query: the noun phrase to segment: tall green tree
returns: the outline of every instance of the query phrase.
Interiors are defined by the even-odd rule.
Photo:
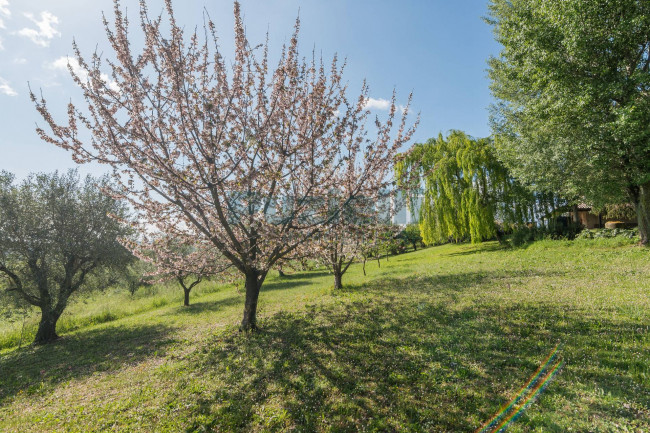
[[[647,245],[650,221],[650,3],[646,0],[491,0],[487,21],[493,25],[496,40],[504,46],[499,56],[491,59],[489,72],[493,94],[498,100],[494,107],[492,121],[497,138],[499,157],[517,178],[542,188],[559,192],[568,197],[578,196],[598,207],[608,204],[632,202],[636,208],[642,243]]]
[[[57,173],[33,175],[20,184],[14,184],[12,175],[6,172],[0,172],[0,287],[17,294],[20,299],[41,309],[41,318],[34,343],[39,345],[57,339],[56,325],[71,296],[80,290],[89,287],[91,276],[107,269],[123,267],[134,257],[118,242],[118,238],[129,234],[129,229],[114,219],[127,217],[125,204],[103,194],[100,189],[102,185],[106,186],[106,179],[98,180],[88,177],[81,181],[75,170],[64,174]]]
[[[474,139],[459,131],[453,131],[444,139],[442,135],[423,144],[416,144],[405,154],[400,156],[396,168],[399,187],[408,193],[412,203],[416,195],[422,194],[419,219],[420,229],[424,242],[428,244],[446,242],[451,238],[458,241],[469,237],[474,244],[490,238],[496,235],[496,221],[513,224],[521,224],[538,219],[549,211],[536,196],[511,177],[507,169],[497,159],[493,142],[490,138]]]

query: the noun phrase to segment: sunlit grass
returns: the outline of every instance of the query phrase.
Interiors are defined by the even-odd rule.
[[[236,329],[244,298],[234,287],[209,289],[195,297],[193,307],[181,307],[181,294],[172,287],[134,300],[117,293],[100,295],[71,309],[67,320],[78,325],[52,346],[7,351],[0,359],[0,431],[312,431],[322,432],[391,431],[473,431],[517,391],[557,342],[566,365],[557,378],[509,431],[650,432],[650,252],[624,241],[603,238],[595,241],[540,241],[518,249],[506,249],[493,242],[480,245],[446,245],[390,258],[378,268],[376,262],[367,264],[367,278],[356,265],[344,279],[347,288],[334,293],[332,278],[321,270],[282,277],[271,276],[260,298],[261,334],[241,335]],[[113,320],[91,326],[83,317],[96,317],[105,311]]]
[[[169,305],[183,305],[183,290],[173,282],[140,288],[132,295],[124,288],[116,287],[97,292],[83,293],[73,299],[58,322],[57,330],[60,334],[95,325],[116,320],[128,316],[141,313]],[[33,339],[37,329],[40,316],[40,311],[36,308],[16,311],[9,320],[0,321],[0,353],[19,345],[29,345]],[[194,289],[191,295],[191,299],[197,299],[207,294],[227,288],[222,284],[211,281],[205,281]]]

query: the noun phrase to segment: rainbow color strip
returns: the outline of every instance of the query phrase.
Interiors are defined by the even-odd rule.
[[[498,412],[476,430],[476,433],[495,433],[504,431],[508,424],[516,420],[523,412],[546,387],[554,376],[558,373],[564,362],[558,359],[558,349],[559,345],[556,345],[538,369],[533,374],[525,384],[509,402],[500,408]]]

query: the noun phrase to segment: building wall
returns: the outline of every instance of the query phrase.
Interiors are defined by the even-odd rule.
[[[418,223],[420,207],[421,207],[423,199],[422,195],[416,196],[413,203],[413,209],[409,209],[404,196],[400,191],[398,194],[398,200],[396,200],[397,208],[394,214],[391,223],[397,225],[406,225],[414,223]]]
[[[580,222],[584,227],[588,229],[601,228],[605,227],[605,222],[616,220],[614,219],[609,219],[602,217],[599,218],[599,215],[593,213],[589,210],[579,210],[578,215]],[[616,219],[617,221],[621,221],[627,223],[631,225],[636,225],[637,222],[633,220],[626,220]]]
[[[578,211],[578,215],[580,222],[580,224],[589,229],[600,228],[601,220],[600,222],[599,216],[594,214],[589,211],[585,210]],[[604,224],[604,220],[602,223]]]

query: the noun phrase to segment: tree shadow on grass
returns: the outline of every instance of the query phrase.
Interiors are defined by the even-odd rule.
[[[384,278],[367,282],[345,284],[343,288],[334,293],[344,293],[364,291],[375,292],[415,291],[421,293],[441,293],[448,294],[463,291],[469,288],[486,284],[498,284],[507,285],[518,279],[536,277],[556,277],[566,275],[567,271],[557,270],[550,271],[532,270],[516,270],[508,271],[500,269],[493,271],[483,271],[461,272],[450,274],[417,275],[401,278]]]
[[[207,312],[217,312],[234,305],[241,303],[243,307],[244,296],[241,294],[214,301],[205,301],[193,302],[190,297],[190,306],[178,306],[165,312],[165,315],[177,316],[178,315],[192,315]]]
[[[262,293],[267,291],[286,290],[304,286],[309,284],[313,281],[308,277],[299,279],[297,278],[290,281],[275,280],[275,281],[264,282],[261,288],[260,292]]]
[[[73,379],[89,376],[96,372],[113,371],[130,364],[136,364],[155,354],[163,355],[166,347],[175,341],[167,336],[171,328],[159,325],[151,326],[137,326],[133,324],[90,330],[68,335],[46,346],[28,347],[0,356],[0,404],[18,393],[41,393],[51,389],[57,384]]]
[[[512,250],[511,246],[507,244],[493,243],[484,243],[475,245],[468,244],[465,250],[444,254],[441,255],[450,257],[457,256],[464,256],[476,254],[481,253],[489,253],[493,252],[502,251]]]
[[[295,271],[290,273],[284,274],[286,275],[280,277],[276,277],[276,282],[286,281],[297,280],[295,279],[301,280],[308,279],[308,280],[328,275],[330,275],[329,271],[323,269],[317,270]]]
[[[615,401],[583,394],[594,384],[608,395],[632,401],[633,408],[648,407],[650,388],[644,378],[650,371],[650,360],[640,361],[632,356],[631,345],[639,344],[638,323],[591,317],[589,313],[552,304],[478,305],[457,309],[442,301],[428,302],[426,296],[385,296],[380,292],[375,296],[314,307],[303,313],[280,313],[265,321],[266,328],[260,333],[247,336],[228,331],[219,333],[190,361],[192,369],[201,373],[194,381],[216,385],[192,399],[189,431],[328,431],[345,432],[368,431],[473,431],[499,409],[526,381],[556,344],[562,341],[561,354],[566,364],[561,374],[545,393],[553,396],[543,405],[547,417],[528,418],[526,414],[518,421],[531,429],[559,424],[562,430],[576,424],[578,431],[589,431],[583,411],[626,425],[634,425],[635,410],[621,411]],[[408,279],[400,283],[413,288],[419,286]],[[437,285],[449,281],[431,278],[430,284]],[[476,277],[468,281],[478,283],[481,278]]]
[[[278,277],[266,282],[262,285],[261,292],[269,291],[290,289],[307,285],[313,283],[314,280],[321,277],[331,275],[328,271],[308,271],[298,273],[285,275],[284,277]]]

